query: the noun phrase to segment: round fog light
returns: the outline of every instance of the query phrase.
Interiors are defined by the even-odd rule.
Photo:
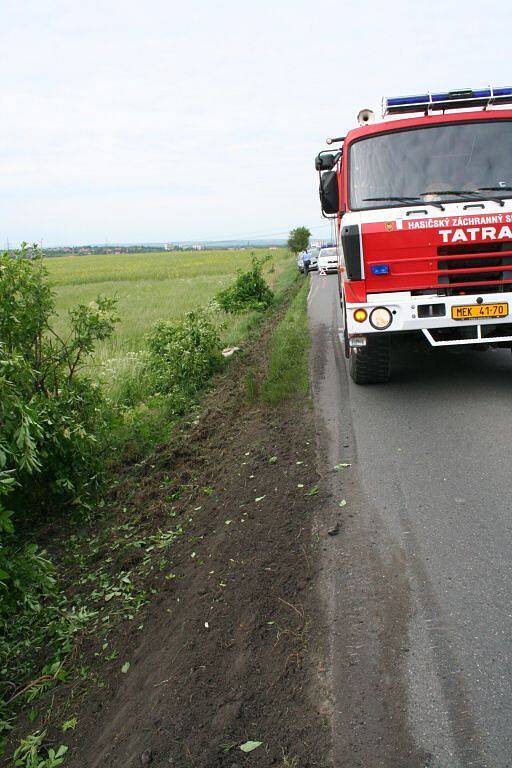
[[[378,307],[372,311],[370,315],[370,322],[373,327],[379,330],[383,330],[389,327],[392,321],[392,316],[391,312],[387,309],[383,307]]]
[[[354,319],[358,322],[364,322],[367,318],[367,313],[365,309],[361,308],[354,310]]]

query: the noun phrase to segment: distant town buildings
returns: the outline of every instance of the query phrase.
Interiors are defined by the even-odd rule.
[[[170,252],[188,252],[208,250],[223,250],[242,251],[247,250],[246,240],[242,243],[230,241],[220,243],[212,242],[183,244],[167,242],[162,244],[124,245],[117,244],[45,247],[41,250],[46,257],[59,256],[80,256],[94,254],[154,253],[163,251]],[[250,249],[266,249],[275,250],[285,246],[274,243],[252,243]],[[319,241],[321,245],[324,241]]]
[[[171,243],[164,243],[164,251],[184,251],[195,250],[199,251],[204,249],[206,247],[201,244],[182,245]]]

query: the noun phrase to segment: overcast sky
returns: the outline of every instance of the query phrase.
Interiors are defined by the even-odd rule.
[[[512,85],[509,57],[512,10],[511,0],[451,0],[419,2],[408,0],[303,1],[299,0],[87,0],[0,0],[2,104],[1,114],[0,243],[43,240],[45,244],[162,241],[248,237],[285,233],[295,225],[321,226],[313,159],[328,135],[342,134],[354,125],[358,109],[368,106],[380,111],[381,96],[487,85]]]

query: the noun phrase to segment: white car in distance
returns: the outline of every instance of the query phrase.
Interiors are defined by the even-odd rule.
[[[320,249],[317,260],[318,264],[318,271],[324,270],[326,273],[337,272],[338,268],[337,250],[336,247],[329,247]]]

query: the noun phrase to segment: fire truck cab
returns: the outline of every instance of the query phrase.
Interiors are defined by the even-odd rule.
[[[314,163],[320,178],[320,197],[323,216],[337,219],[338,285],[344,320],[344,344],[351,376],[357,384],[382,383],[389,379],[391,347],[407,335],[433,347],[477,345],[481,348],[512,346],[512,109],[501,108],[512,103],[512,87],[471,90],[383,99],[383,121],[375,122],[372,111],[363,109],[358,116],[359,126],[345,136],[327,140],[334,148],[320,152]]]

